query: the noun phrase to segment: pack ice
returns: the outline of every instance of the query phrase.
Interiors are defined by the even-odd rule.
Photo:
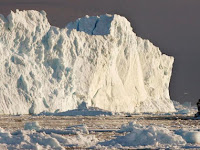
[[[0,110],[0,114],[33,114],[45,111],[53,112],[56,111],[63,111],[75,109],[83,102],[90,106],[116,112],[169,112],[174,111],[174,107],[170,99],[168,87],[170,80],[174,58],[161,53],[159,49],[147,40],[143,40],[134,33],[127,19],[118,15],[87,16],[69,24],[65,28],[61,29],[50,25],[44,11],[38,12],[33,10],[25,11],[16,10],[16,13],[12,12],[6,17],[0,15]]]

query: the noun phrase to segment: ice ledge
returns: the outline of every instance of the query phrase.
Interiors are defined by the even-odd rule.
[[[120,31],[123,29],[130,29],[132,32],[132,29],[129,22],[126,18],[119,15],[113,14],[115,15],[105,14],[107,15],[93,16],[86,16],[82,18],[77,19],[75,22],[71,22],[65,27],[68,29],[68,33],[69,33],[74,29],[78,31],[84,32],[90,35],[104,35],[115,34],[115,33]]]

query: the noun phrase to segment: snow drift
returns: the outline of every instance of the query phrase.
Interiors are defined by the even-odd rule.
[[[65,150],[66,148],[83,147],[87,147],[94,146],[98,141],[98,139],[94,136],[96,135],[88,135],[82,132],[77,132],[73,137],[72,134],[74,134],[74,129],[63,130],[47,129],[43,129],[39,130],[37,129],[41,127],[38,125],[40,124],[32,122],[34,123],[27,123],[25,126],[26,130],[20,130],[12,131],[6,130],[0,127],[0,149],[3,150],[8,150],[25,149],[44,150],[48,149],[48,150],[52,149],[61,150]],[[29,125],[34,125],[32,126]]]
[[[119,144],[123,146],[131,146],[135,147],[140,146],[148,146],[146,147],[152,146],[156,147],[177,146],[183,146],[187,143],[186,142],[182,137],[183,136],[178,135],[166,128],[157,126],[145,126],[133,123],[134,122],[131,122],[127,125],[122,125],[121,130],[117,131],[120,132],[131,132],[129,133],[128,133],[124,136],[119,136],[116,138],[109,141],[102,142],[99,144],[107,146],[111,145],[115,145]]]
[[[105,15],[94,17],[87,16],[69,24],[63,29],[51,26],[47,20],[45,11],[38,12],[33,10],[27,11],[18,11],[17,9],[16,13],[11,12],[6,19],[2,14],[0,17],[0,81],[0,114],[28,114],[39,113],[43,111],[63,111],[75,109],[84,101],[90,106],[116,112],[165,112],[174,111],[173,103],[171,102],[168,89],[172,70],[172,66],[174,58],[161,53],[160,50],[147,40],[143,40],[134,33],[127,19],[118,15]]]
[[[188,149],[190,148],[195,149],[199,149],[200,139],[200,132],[196,130],[192,129],[185,129],[171,130],[165,127],[161,126],[153,125],[147,126],[139,124],[135,122],[130,122],[127,124],[123,124],[119,130],[113,131],[114,132],[123,133],[118,136],[114,136],[111,140],[107,139],[102,140],[101,138],[96,137],[97,135],[84,124],[70,126],[64,129],[56,128],[58,129],[50,128],[44,128],[40,126],[38,122],[25,122],[24,129],[20,129],[13,131],[9,129],[4,129],[0,127],[0,150],[26,149],[61,149],[98,149]]]

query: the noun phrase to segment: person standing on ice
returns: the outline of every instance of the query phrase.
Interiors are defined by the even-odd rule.
[[[199,101],[197,103],[198,112],[195,114],[195,117],[199,117],[200,115],[200,98]]]
[[[197,103],[198,112],[200,113],[200,98],[199,101]]]

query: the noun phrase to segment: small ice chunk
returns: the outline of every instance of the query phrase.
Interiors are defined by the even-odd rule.
[[[87,109],[88,109],[87,103],[84,101],[78,106],[78,110],[79,109],[83,110],[84,108],[84,110]]]
[[[38,122],[27,122],[24,127],[24,130],[36,130],[36,131],[40,130],[41,127],[40,127]]]
[[[200,144],[200,132],[198,131],[189,131],[185,129],[181,129],[174,132],[179,135],[180,135],[185,139],[187,143],[189,143],[196,144],[194,143],[199,144]]]
[[[88,127],[86,125],[82,124],[80,125],[71,126],[67,127],[67,130],[71,130],[77,132],[75,133],[80,133],[89,134]]]

